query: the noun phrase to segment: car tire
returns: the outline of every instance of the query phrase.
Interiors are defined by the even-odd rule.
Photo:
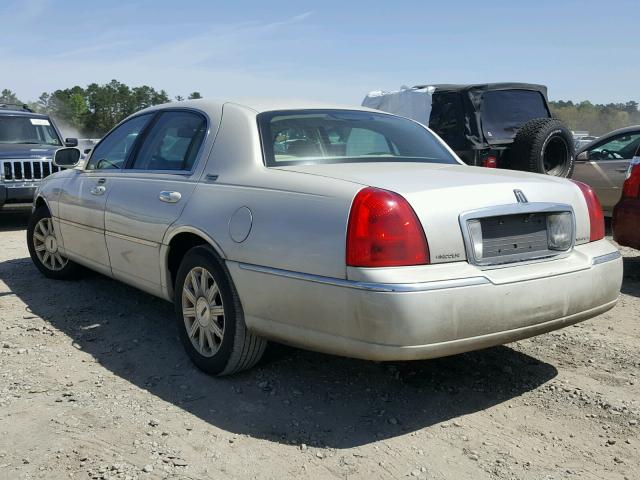
[[[188,251],[181,263],[177,273],[174,297],[176,320],[181,341],[189,356],[196,366],[208,374],[217,375],[228,375],[253,367],[261,358],[267,345],[266,340],[249,332],[244,321],[243,309],[236,290],[223,262],[209,246],[197,246]]]
[[[81,270],[80,266],[60,253],[58,249],[59,240],[58,235],[54,228],[51,215],[47,207],[43,205],[36,208],[29,220],[27,228],[27,243],[29,252],[33,262],[40,272],[49,278],[60,280],[69,280],[77,278]]]
[[[573,172],[575,164],[575,147],[572,133],[562,121],[552,118],[540,118],[529,121],[522,126],[515,136],[511,156],[512,164],[516,169],[566,178],[570,178]]]

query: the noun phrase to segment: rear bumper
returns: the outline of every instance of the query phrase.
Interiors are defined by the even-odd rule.
[[[32,203],[38,185],[14,187],[12,186],[8,187],[4,185],[0,185],[0,208],[6,204],[28,204]]]
[[[576,247],[571,257],[532,265],[525,265],[489,271],[478,269],[467,264],[446,266],[467,269],[468,276],[411,283],[388,283],[329,279],[230,262],[228,266],[242,302],[248,327],[260,335],[305,348],[346,356],[375,360],[406,360],[438,357],[510,342],[549,331],[593,317],[613,307],[617,301],[622,279],[622,262],[619,252],[605,240]]]
[[[614,209],[612,222],[613,236],[615,241],[622,245],[637,249],[640,249],[640,200],[624,199],[619,202]]]

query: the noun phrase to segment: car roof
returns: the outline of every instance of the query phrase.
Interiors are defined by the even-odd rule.
[[[640,133],[640,125],[635,125],[633,126],[625,127],[617,129],[598,137],[582,147],[576,154],[582,153],[583,151],[587,150],[593,146],[609,139],[618,135],[637,132]]]
[[[150,107],[140,112],[145,112],[162,109],[171,108],[193,108],[213,113],[221,110],[225,104],[234,104],[252,110],[257,113],[270,111],[287,110],[328,109],[351,110],[367,111],[379,113],[385,113],[376,110],[356,105],[343,105],[325,102],[309,100],[291,99],[255,98],[244,98],[242,99],[198,99],[167,103]]]
[[[45,114],[38,113],[27,111],[20,109],[0,108],[0,115],[23,116],[39,118],[49,118],[49,116]]]

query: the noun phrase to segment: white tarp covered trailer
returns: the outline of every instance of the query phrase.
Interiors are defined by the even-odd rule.
[[[432,96],[436,88],[432,86],[421,88],[415,88],[403,87],[398,91],[374,91],[367,94],[362,103],[363,106],[410,118],[423,124],[428,127],[431,112],[432,102]]]

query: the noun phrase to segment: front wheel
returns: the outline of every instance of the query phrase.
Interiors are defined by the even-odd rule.
[[[36,267],[48,278],[64,280],[75,278],[79,272],[80,266],[73,262],[60,252],[59,248],[60,240],[54,228],[50,212],[46,206],[39,206],[32,214],[29,220],[27,231],[27,239],[28,249],[32,260]]]
[[[206,246],[199,246],[192,249],[186,254],[179,268],[176,281],[174,299],[176,319],[182,343],[192,361],[202,370],[212,375],[226,375],[250,368],[258,362],[264,353],[267,344],[266,340],[247,331],[241,304],[230,277],[211,248]]]

